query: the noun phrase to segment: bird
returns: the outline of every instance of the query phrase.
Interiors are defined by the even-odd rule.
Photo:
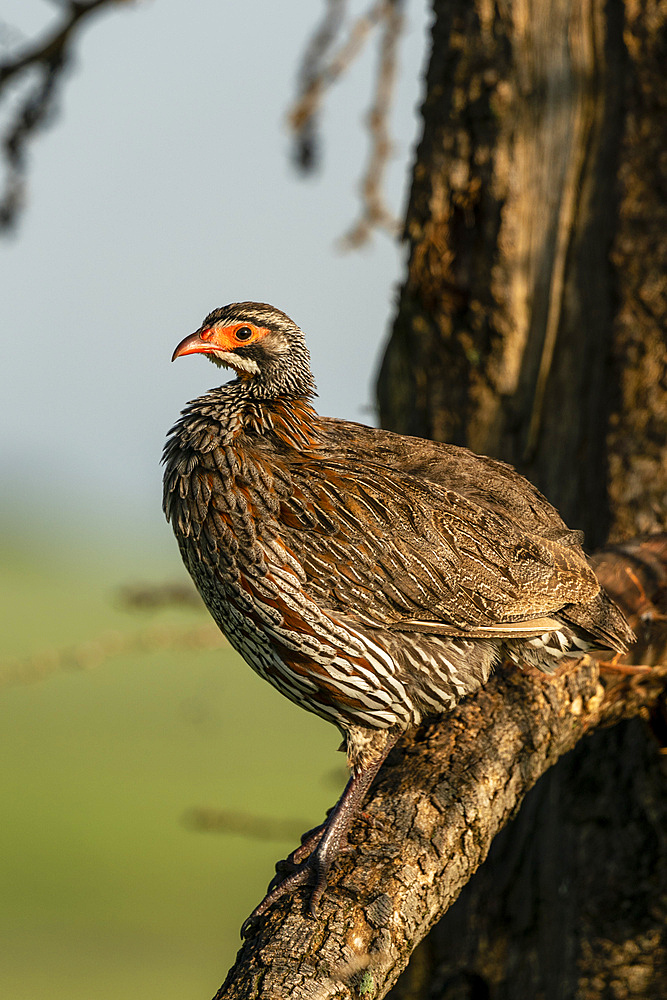
[[[602,587],[583,550],[581,532],[569,529],[554,507],[510,465],[451,444],[425,440],[318,414],[313,405],[316,389],[304,332],[286,313],[264,302],[237,302],[211,311],[197,330],[178,343],[171,360],[200,353],[217,366],[232,370],[237,376],[189,403],[169,433],[164,450],[164,512],[174,531],[184,563],[215,623],[248,664],[290,700],[336,725],[341,733],[350,773],[348,785],[328,817],[290,856],[291,872],[272,881],[268,894],[243,927],[243,934],[279,898],[303,885],[309,886],[308,912],[316,914],[332,864],[347,844],[349,827],[370,785],[399,736],[428,718],[444,714],[487,682],[495,664],[503,658],[550,673],[569,658],[597,648],[623,652],[634,637],[624,617]]]

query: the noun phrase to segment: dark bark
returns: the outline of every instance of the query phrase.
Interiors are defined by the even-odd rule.
[[[395,1000],[437,1000],[541,998],[548,1000],[571,998],[629,1000],[663,1000],[667,993],[667,762],[656,753],[656,742],[639,719],[594,734],[574,748],[559,764],[543,776],[524,801],[519,815],[495,839],[487,861],[421,947],[426,954],[417,955],[391,997]],[[604,766],[611,755],[615,763],[614,769]]]
[[[551,0],[539,3],[490,5],[481,0],[436,0],[432,55],[428,72],[423,138],[419,147],[405,231],[411,248],[408,272],[378,384],[381,423],[397,430],[461,444],[511,462],[548,496],[571,525],[583,528],[591,548],[603,544],[613,524],[616,538],[666,528],[667,394],[665,348],[667,236],[665,155],[667,122],[664,69],[666,59],[665,2],[625,7],[617,0]]]
[[[618,174],[620,198],[617,223],[611,250],[615,292],[613,361],[619,392],[609,429],[609,493],[612,516],[611,535],[618,540],[637,533],[664,529],[667,522],[667,233],[667,87],[665,77],[667,62],[667,2],[654,0],[641,4],[627,0],[624,37],[628,55],[624,91],[624,122]]]
[[[554,501],[571,524],[585,528],[589,544],[664,529],[667,519],[667,302],[664,279],[667,262],[667,116],[664,68],[667,63],[667,4],[663,3],[535,4],[524,43],[518,42],[519,6],[502,7],[509,21],[495,18],[495,33],[484,33],[469,4],[464,15],[480,36],[463,58],[482,48],[502,74],[487,95],[487,108],[499,107],[497,88],[510,95],[497,122],[475,114],[470,70],[461,71],[453,126],[444,87],[426,124],[407,227],[412,249],[409,273],[379,385],[385,421],[400,427],[401,415],[393,403],[393,381],[401,365],[409,371],[397,398],[408,413],[407,396],[419,384],[418,432],[450,438],[513,462]],[[652,733],[637,724],[628,732],[599,732],[543,777],[510,828],[502,832],[488,861],[425,945],[394,995],[450,999],[466,997],[667,997],[664,913],[666,840],[654,834],[666,786]],[[461,194],[451,180],[466,174],[446,149],[458,132],[478,155],[477,138],[488,150],[468,173],[467,199],[479,188],[478,206],[496,198],[495,230],[478,251],[474,226],[452,225]],[[421,265],[434,234],[448,268],[447,282],[437,282]],[[409,353],[409,332],[431,315],[424,354]],[[435,47],[431,72],[447,74],[450,56],[442,45]],[[650,721],[665,743],[663,709],[656,709]],[[631,560],[622,569],[628,587],[639,567]],[[459,360],[452,385],[447,374],[452,354]],[[440,8],[456,24],[458,4]],[[515,173],[514,183],[502,184],[508,162]],[[511,63],[497,41],[509,38]],[[544,58],[527,59],[526,43]],[[550,21],[558,10],[570,23]],[[434,184],[446,192],[434,199]],[[428,353],[440,354],[439,368]]]

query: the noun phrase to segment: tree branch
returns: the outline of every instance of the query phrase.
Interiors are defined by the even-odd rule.
[[[402,0],[395,0],[388,5],[382,30],[379,65],[377,74],[373,104],[368,116],[368,128],[371,140],[369,162],[362,181],[362,215],[342,240],[342,246],[347,249],[357,248],[369,240],[373,229],[381,228],[397,238],[401,230],[399,220],[387,207],[383,191],[384,175],[393,149],[388,123],[392,105],[397,71],[397,50],[403,24]]]
[[[76,30],[86,18],[107,6],[128,0],[90,0],[86,3],[69,0],[64,6],[62,19],[53,32],[35,43],[20,55],[10,57],[0,64],[0,101],[6,98],[11,84],[29,79],[28,74],[37,69],[38,77],[35,83],[28,86],[16,109],[10,115],[10,121],[1,139],[2,154],[6,168],[4,190],[0,198],[0,230],[9,229],[14,225],[23,204],[25,187],[25,160],[28,141],[39,128],[44,125],[53,112],[59,87],[71,57]]]
[[[55,673],[63,671],[83,671],[97,668],[108,659],[115,656],[148,653],[158,650],[176,650],[189,652],[224,648],[227,642],[213,622],[195,625],[156,624],[133,632],[109,631],[93,638],[67,647],[46,649],[24,657],[0,659],[0,689],[18,684],[27,684],[39,682]]]
[[[638,715],[646,718],[663,704],[666,683],[667,535],[602,552],[597,572],[615,584],[631,618],[642,629],[642,644],[632,652],[650,653],[663,661],[653,669],[634,673],[602,672],[595,659],[586,658],[550,677],[503,666],[489,684],[445,719],[439,719],[404,738],[382,770],[367,804],[366,817],[353,828],[359,845],[356,855],[337,863],[316,921],[304,915],[302,892],[275,905],[246,940],[216,1000],[289,996],[294,1000],[385,996],[410,958],[413,949],[444,914],[487,855],[495,835],[519,807],[527,791],[547,769],[592,731]]]
[[[368,115],[368,127],[370,138],[370,158],[361,183],[362,205],[360,218],[341,240],[341,248],[348,249],[358,247],[367,241],[374,229],[383,228],[393,236],[398,235],[399,222],[386,206],[383,191],[384,175],[392,150],[388,123],[394,95],[398,47],[403,30],[403,0],[378,0],[351,25],[348,38],[336,51],[332,51],[343,26],[346,10],[346,0],[328,0],[326,15],[307,47],[299,76],[299,95],[287,117],[295,138],[295,161],[303,171],[312,170],[318,161],[318,121],[324,100],[330,88],[349,68],[373,30],[380,26],[380,55],[372,106]]]

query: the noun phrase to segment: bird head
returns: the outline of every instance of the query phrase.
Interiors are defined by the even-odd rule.
[[[281,394],[310,397],[315,394],[315,385],[310,368],[310,357],[302,331],[285,313],[265,303],[242,302],[230,304],[210,312],[198,330],[184,338],[175,349],[172,360],[187,354],[203,354],[216,365],[232,369],[256,396],[269,396]]]

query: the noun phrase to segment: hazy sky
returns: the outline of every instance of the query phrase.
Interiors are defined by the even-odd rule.
[[[334,243],[356,218],[358,184],[368,151],[364,122],[378,53],[373,41],[348,78],[329,95],[324,122],[324,164],[314,178],[300,179],[291,166],[285,119],[302,50],[325,5],[307,0],[286,3],[147,0],[105,13],[83,29],[56,123],[31,146],[29,202],[16,234],[1,246],[3,353],[0,434],[4,520],[56,523],[79,518],[118,533],[131,520],[142,533],[160,522],[160,454],[164,436],[185,402],[220,381],[217,370],[200,357],[169,364],[173,346],[213,308],[232,300],[261,299],[283,308],[305,329],[311,349],[322,412],[372,422],[372,386],[405,252],[381,233],[362,251],[340,255]],[[402,213],[417,127],[426,18],[422,2],[408,6],[408,23],[400,54],[400,91],[392,122],[397,148],[389,177],[388,200]],[[55,6],[36,0],[5,0],[3,19],[30,35]]]

